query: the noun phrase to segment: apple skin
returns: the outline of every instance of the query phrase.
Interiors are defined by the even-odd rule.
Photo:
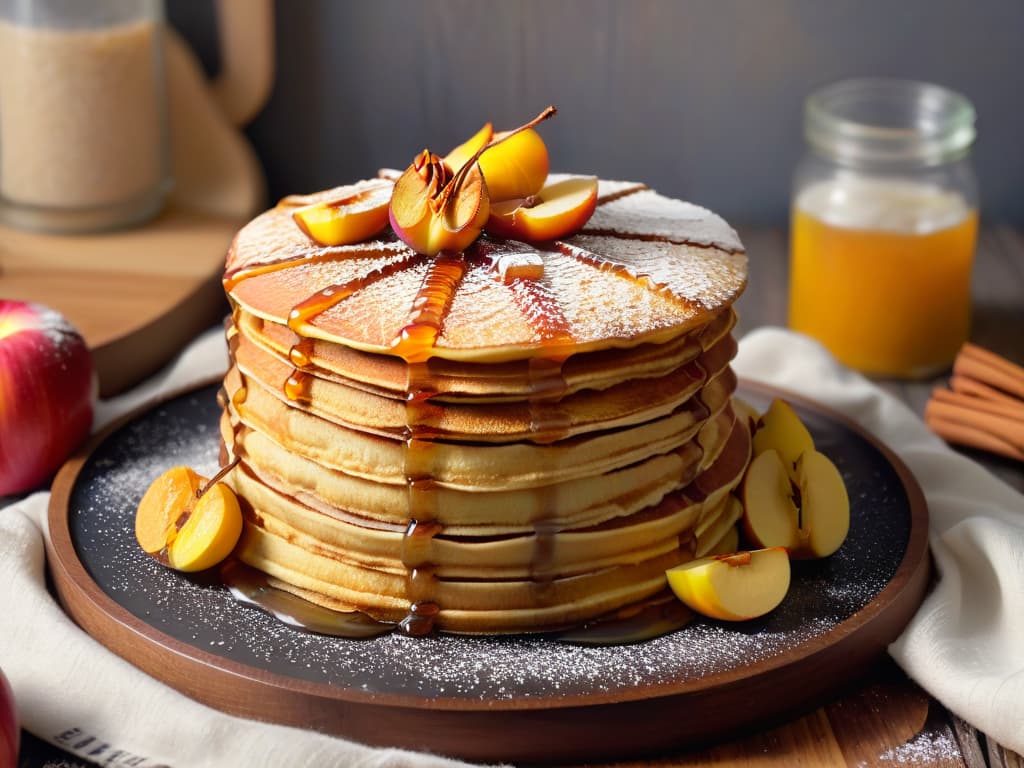
[[[20,728],[13,693],[7,680],[0,669],[0,766],[16,766],[19,749],[20,735]]]
[[[0,465],[0,496],[27,492],[45,483],[69,455],[88,435],[92,422],[96,383],[92,358],[84,339],[60,313],[41,305],[18,301],[0,300]]]

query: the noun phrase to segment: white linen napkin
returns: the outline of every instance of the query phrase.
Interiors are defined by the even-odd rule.
[[[847,414],[885,442],[909,465],[925,491],[931,515],[931,543],[941,578],[908,628],[889,651],[908,674],[958,715],[1015,751],[1024,752],[1024,531],[1024,498],[973,462],[949,449],[905,406],[862,377],[839,366],[820,346],[802,337],[776,329],[762,329],[743,338],[734,366],[739,374],[797,392]],[[195,703],[112,654],[75,626],[45,590],[43,540],[48,495],[40,493],[0,510],[0,605],[3,615],[0,637],[0,666],[11,680],[24,726],[38,736],[98,763],[120,750],[140,767],[351,766],[358,768],[436,768],[467,764],[403,751],[373,749],[317,733],[241,719]],[[164,372],[125,396],[99,405],[96,428],[147,399],[222,372],[226,361],[222,333],[216,329],[197,340]]]
[[[931,432],[913,412],[865,378],[840,366],[822,347],[807,338],[779,329],[761,329],[743,337],[734,366],[738,374],[796,392],[848,415],[890,447],[908,465],[923,489],[930,513],[930,543],[939,580],[903,634],[888,650],[906,673],[957,715],[1013,751],[1024,754],[1024,497],[976,463],[952,450]]]
[[[0,667],[11,682],[22,726],[37,736],[87,760],[106,765],[129,765],[145,768],[265,768],[345,766],[355,768],[455,768],[466,763],[394,749],[377,749],[310,731],[263,723],[228,715],[191,700],[122,660],[76,626],[46,591],[44,541],[49,493],[39,493],[0,509]],[[225,371],[226,349],[221,329],[214,329],[197,339],[177,360],[152,379],[123,396],[98,404],[94,430],[152,397],[182,388]]]

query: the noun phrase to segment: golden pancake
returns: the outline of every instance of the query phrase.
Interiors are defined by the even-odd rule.
[[[420,556],[429,559],[431,587],[447,607],[437,615],[438,629],[466,632],[508,632],[523,615],[530,615],[531,628],[536,631],[567,625],[584,611],[608,605],[610,591],[637,599],[657,591],[665,582],[632,583],[639,573],[649,574],[652,564],[680,563],[709,550],[738,518],[739,504],[729,493],[740,481],[749,456],[750,438],[745,426],[735,424],[729,433],[738,449],[720,454],[723,467],[715,472],[732,476],[699,502],[687,497],[686,490],[678,491],[644,513],[605,526],[531,534],[523,537],[471,538],[432,537]],[[394,608],[409,605],[414,587],[406,578],[407,563],[393,555],[401,548],[403,533],[325,523],[325,517],[285,499],[269,500],[245,481],[241,491],[255,502],[284,511],[287,520],[272,520],[262,516],[249,522],[239,558],[297,588],[304,597],[320,604],[345,610],[359,609],[381,620],[398,620]],[[538,582],[537,540],[541,535],[552,538],[543,580]]]
[[[224,460],[238,462],[226,478],[241,500],[246,525],[235,555],[285,589],[320,605],[399,624],[412,633],[431,630],[470,633],[546,631],[579,623],[661,591],[666,569],[709,550],[738,519],[734,491],[750,459],[750,431],[729,405],[737,380],[728,364],[735,353],[733,303],[746,284],[746,256],[734,230],[711,212],[629,182],[600,182],[597,210],[583,229],[569,238],[532,244],[482,235],[462,252],[418,255],[388,231],[363,243],[326,247],[313,243],[291,218],[297,207],[387,188],[386,177],[284,200],[240,230],[228,254],[224,283],[233,311],[226,328],[232,363],[222,389]],[[537,267],[527,277],[507,276],[502,265],[524,258]]]
[[[325,247],[313,244],[291,219],[295,205],[285,201],[251,221],[237,235],[228,256],[225,286],[232,302],[248,313],[293,329],[304,338],[321,339],[355,349],[419,360],[432,357],[479,362],[566,355],[592,350],[664,341],[703,326],[737,299],[746,284],[746,259],[734,231],[711,212],[640,189],[597,206],[598,235],[581,234],[553,243],[530,244],[481,238],[462,254],[424,258],[398,240],[386,238],[352,245]],[[518,250],[537,256],[544,265],[541,279],[504,282],[496,277],[495,262],[498,257]],[[440,325],[423,313],[427,286],[442,285],[443,317]],[[634,197],[643,195],[652,232],[639,232],[632,219]],[[332,196],[351,196],[382,181],[372,180],[331,191]],[[428,350],[409,333],[412,328],[433,331]]]

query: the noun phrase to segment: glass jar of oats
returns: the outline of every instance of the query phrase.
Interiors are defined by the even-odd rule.
[[[166,104],[161,42],[163,11],[161,0],[0,0],[0,219],[13,226],[50,232],[88,232],[133,225],[153,216],[160,209],[170,186]]]
[[[914,378],[934,374],[947,367],[968,335],[970,315],[970,281],[978,222],[978,194],[969,154],[975,135],[975,112],[967,98],[940,86],[903,80],[863,79],[839,82],[811,94],[806,103],[804,128],[809,150],[795,174],[791,219],[789,325],[818,339],[844,364],[872,375]]]

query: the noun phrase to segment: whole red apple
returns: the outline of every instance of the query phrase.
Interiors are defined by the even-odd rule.
[[[13,694],[9,685],[1,669],[0,671],[0,766],[16,766],[19,748],[20,730]]]
[[[84,339],[60,313],[37,304],[0,299],[0,496],[28,491],[44,483],[88,434],[92,423],[95,380],[92,358]]]

